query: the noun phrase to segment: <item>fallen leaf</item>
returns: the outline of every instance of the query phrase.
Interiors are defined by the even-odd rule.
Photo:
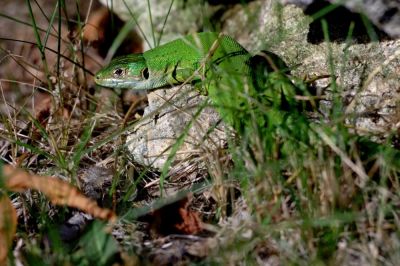
[[[90,13],[88,21],[83,30],[83,39],[93,47],[95,47],[104,59],[107,55],[110,47],[117,36],[126,23],[120,19],[117,15],[111,13],[109,9],[105,7],[102,7]],[[132,53],[139,53],[143,51],[143,41],[139,34],[134,30],[130,30],[125,39],[118,49],[121,53],[116,53],[120,55]]]
[[[117,219],[115,213],[108,209],[100,208],[95,201],[92,200],[83,195],[77,188],[62,180],[48,176],[42,176],[30,174],[23,170],[14,168],[7,165],[3,167],[3,173],[4,173],[2,182],[8,190],[19,192],[29,189],[34,189],[39,191],[46,195],[53,204],[60,205],[67,205],[67,206],[79,209],[95,217],[113,222]]]
[[[46,127],[47,123],[47,121],[51,113],[52,101],[52,97],[50,94],[41,92],[36,92],[34,95],[34,103],[35,103],[33,107],[34,109],[34,116],[38,121],[41,125],[42,127]]]
[[[11,248],[14,235],[16,231],[17,221],[16,212],[10,200],[4,192],[0,197],[0,265],[6,265],[8,250]]]
[[[203,226],[200,218],[198,213],[189,209],[190,197],[189,196],[170,204],[166,205],[152,213],[151,226],[155,231],[161,234],[166,235],[175,233],[186,234],[194,234],[198,233],[203,230]]]
[[[84,28],[83,31],[83,39],[91,43],[99,41],[103,41],[105,37],[105,31],[104,33],[105,26],[105,22],[106,22],[109,15],[109,10],[105,7],[103,7],[98,9],[91,13],[89,17],[88,22]]]

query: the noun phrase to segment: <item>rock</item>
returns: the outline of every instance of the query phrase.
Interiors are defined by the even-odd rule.
[[[90,166],[87,168],[81,170],[79,174],[79,178],[81,182],[81,186],[83,191],[85,195],[91,198],[98,201],[106,196],[111,185],[114,172],[112,169],[96,166]]]
[[[246,5],[235,5],[222,16],[224,27],[222,31],[234,37],[249,51],[254,52],[264,49],[271,51],[283,58],[292,70],[292,75],[296,77],[331,75],[331,78],[322,79],[314,83],[317,89],[325,92],[327,99],[322,106],[326,120],[332,106],[331,99],[331,88],[326,89],[335,76],[338,90],[341,94],[344,108],[343,113],[346,122],[359,133],[368,134],[378,134],[385,138],[400,126],[399,106],[398,102],[400,89],[399,85],[400,62],[399,58],[400,42],[391,40],[359,44],[352,42],[341,42],[312,44],[307,41],[308,28],[312,20],[303,14],[300,8],[290,5],[283,7],[272,1],[253,1]],[[161,169],[166,161],[171,147],[175,144],[184,131],[197,109],[207,98],[203,96],[194,96],[198,93],[191,90],[190,84],[181,88],[177,87],[170,89],[153,91],[149,95],[149,106],[145,111],[145,119],[139,123],[127,140],[128,148],[136,161],[145,165]],[[222,125],[215,129],[204,142],[203,137],[219,120],[218,113],[209,107],[204,109],[193,125],[175,157],[174,165],[202,155],[209,151],[225,146],[227,136]]]
[[[366,14],[371,21],[377,26],[393,37],[400,37],[400,2],[396,1],[378,0],[366,0],[362,1],[356,0],[347,0],[342,3],[349,9],[356,12]],[[329,0],[333,3],[340,3],[340,1],[336,0]]]
[[[330,0],[326,1],[316,0],[280,0],[284,4],[295,4],[304,9],[312,4],[316,2],[330,2],[333,4],[338,4],[343,5],[350,10],[354,12],[365,14],[373,23],[375,25],[382,30],[392,37],[400,37],[400,2],[396,1],[378,0],[348,0],[344,1],[340,0]]]
[[[144,40],[144,50],[147,50],[154,46],[158,43],[162,44],[170,41],[182,36],[186,35],[190,32],[196,32],[200,30],[202,26],[201,23],[203,20],[203,13],[197,11],[202,10],[206,10],[202,1],[195,0],[179,1],[173,1],[173,5],[171,6],[171,1],[166,1],[152,0],[148,1],[132,0],[99,0],[102,4],[108,7],[112,7],[113,10],[122,20],[127,21],[132,20],[132,13],[136,16],[135,18],[140,27],[139,32],[141,32],[142,37],[145,36],[148,41]],[[150,18],[149,5],[150,7],[152,21]],[[162,37],[160,40],[159,38],[162,33]]]
[[[292,69],[292,75],[296,77],[331,75],[336,77],[336,81],[343,98],[343,104],[346,110],[346,122],[359,133],[367,133],[378,134],[384,137],[390,134],[398,128],[400,121],[398,100],[400,89],[399,85],[400,62],[399,57],[400,41],[394,40],[367,43],[339,42],[329,43],[323,42],[317,45],[309,43],[307,36],[311,19],[303,14],[301,9],[292,5],[279,8],[279,4],[269,1],[260,2],[256,1],[249,4],[246,11],[238,10],[223,23],[227,26],[228,33],[232,35],[245,47],[253,52],[264,49],[274,52],[285,60]],[[322,90],[330,84],[330,79],[323,79],[315,83],[317,89]],[[330,109],[331,104],[328,99],[322,107]],[[330,92],[325,90],[329,99]],[[330,65],[330,56],[332,65]]]
[[[224,146],[226,142],[226,136],[223,123],[221,123],[218,113],[210,107],[205,107],[197,114],[202,107],[208,100],[206,96],[199,95],[197,91],[193,90],[191,85],[177,86],[170,89],[166,89],[156,90],[148,94],[149,105],[145,110],[143,119],[138,124],[127,138],[127,146],[132,155],[134,160],[144,165],[151,166],[158,169],[162,169],[174,145],[178,143],[178,139],[187,131],[187,136],[184,136],[183,141],[173,158],[173,165],[179,164],[200,156],[204,156],[207,151],[211,151]]]
[[[342,96],[344,108],[343,113],[346,117],[346,122],[359,133],[378,134],[382,137],[386,137],[398,128],[400,120],[399,113],[399,106],[398,102],[400,90],[399,84],[400,60],[394,55],[399,53],[400,45],[400,41],[387,41],[378,43],[348,45],[344,44],[328,44],[324,43],[312,48],[314,49],[313,55],[304,59],[302,65],[295,71],[296,75],[311,74],[317,75],[330,74],[336,77],[337,87]],[[325,80],[319,84],[320,89],[328,85],[329,80]],[[329,50],[331,51],[332,61],[331,66],[328,59],[329,57]]]

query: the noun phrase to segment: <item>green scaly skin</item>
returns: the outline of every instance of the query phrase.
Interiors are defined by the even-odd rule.
[[[119,57],[111,61],[109,65],[99,71],[95,77],[95,82],[99,85],[114,88],[143,89],[153,89],[190,82],[197,82],[209,76],[211,71],[225,71],[231,74],[249,74],[249,67],[247,63],[251,55],[231,37],[224,35],[218,37],[217,33],[209,32],[204,32],[191,35],[173,41],[140,54],[133,54]],[[195,74],[196,70],[200,70],[201,64],[208,55],[209,57],[206,61],[206,67],[201,73]],[[215,49],[211,50],[213,44]]]
[[[296,89],[281,69],[283,62],[277,62],[278,67],[271,67],[271,61],[276,61],[277,56],[267,52],[253,56],[231,37],[211,32],[205,32],[186,36],[140,54],[133,54],[119,57],[111,61],[109,65],[100,70],[95,77],[95,82],[99,85],[112,88],[143,89],[155,89],[169,87],[187,82],[194,84],[198,88],[205,90],[223,119],[238,131],[242,131],[254,116],[254,105],[275,105],[281,102],[287,104],[285,97],[289,96],[292,101]],[[263,127],[265,118],[261,114],[258,123]]]

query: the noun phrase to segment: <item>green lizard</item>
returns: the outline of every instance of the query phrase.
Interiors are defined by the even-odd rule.
[[[243,125],[234,125],[235,121],[239,121],[243,119],[249,119],[248,114],[244,113],[248,110],[252,98],[257,98],[260,93],[260,87],[270,87],[271,78],[265,79],[267,71],[277,73],[278,77],[273,78],[274,82],[284,77],[285,83],[292,84],[281,72],[278,68],[287,67],[280,61],[276,62],[276,57],[272,58],[275,62],[269,62],[271,58],[267,51],[267,56],[253,56],[231,37],[211,32],[203,32],[183,37],[147,51],[142,54],[133,54],[120,57],[112,60],[109,65],[100,70],[95,77],[95,82],[99,85],[114,88],[143,89],[156,89],[189,82],[197,88],[203,88],[207,93],[223,118],[236,129]],[[262,93],[272,102],[277,102],[275,98],[281,98],[282,87],[285,96],[295,96],[293,86],[281,86],[277,94],[273,89]],[[269,67],[277,62],[277,66]]]
[[[207,65],[216,67],[227,70],[231,73],[249,73],[249,67],[246,62],[250,59],[251,55],[231,37],[224,35],[218,37],[217,33],[209,32],[205,32],[184,37],[145,52],[142,54],[133,54],[119,57],[111,61],[110,64],[98,72],[95,77],[95,82],[99,85],[115,88],[148,89],[154,89],[183,83],[188,81],[193,82],[199,81],[204,79],[210,69],[203,69],[204,72],[195,74],[200,68],[202,61],[209,57]],[[215,49],[211,50],[213,44]]]

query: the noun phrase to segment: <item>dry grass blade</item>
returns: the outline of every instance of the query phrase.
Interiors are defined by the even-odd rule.
[[[362,181],[360,185],[362,187],[364,187],[366,183],[369,179],[369,176],[366,174],[364,169],[360,166],[356,164],[346,155],[344,151],[342,151],[339,147],[335,145],[331,138],[320,129],[319,128],[315,128],[315,130],[319,135],[324,142],[338,155],[340,156],[340,157],[346,165],[356,173],[358,174]]]
[[[100,208],[95,201],[88,198],[78,191],[78,189],[62,180],[47,176],[32,175],[27,172],[20,169],[13,168],[12,166],[4,166],[3,170],[4,172],[4,183],[7,189],[12,191],[19,192],[29,189],[34,189],[40,191],[48,197],[54,205],[65,205],[79,209],[98,218],[113,222],[117,219],[115,213],[108,209]]]
[[[12,244],[13,238],[16,231],[17,221],[16,212],[11,203],[11,202],[7,196],[3,194],[0,197],[0,265],[6,265],[8,251]]]

